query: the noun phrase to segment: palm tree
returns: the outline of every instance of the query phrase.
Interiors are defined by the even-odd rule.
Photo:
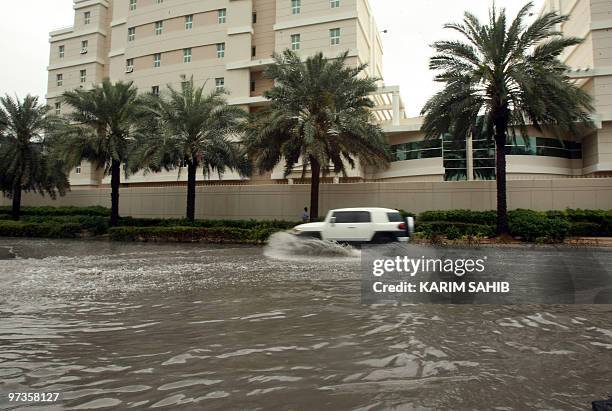
[[[266,70],[266,76],[274,80],[275,85],[263,95],[270,101],[270,106],[255,115],[246,135],[246,144],[257,169],[261,172],[271,171],[281,160],[285,162],[285,178],[289,175],[296,164],[301,163],[303,178],[309,166],[311,178],[311,220],[317,220],[318,213],[320,176],[332,172],[346,174],[347,164],[354,168],[357,159],[362,166],[387,167],[390,160],[390,152],[381,128],[374,124],[371,109],[375,103],[368,96],[377,89],[376,80],[362,75],[366,66],[348,67],[346,61],[348,53],[344,53],[335,59],[328,60],[320,53],[308,58],[303,62],[295,52],[287,50],[281,54],[274,56],[275,63]]]
[[[119,189],[121,181],[121,166],[127,164],[141,109],[141,101],[138,96],[137,89],[132,82],[118,82],[113,84],[106,78],[102,83],[89,90],[79,89],[63,93],[62,100],[73,108],[66,116],[66,122],[57,131],[63,157],[69,166],[75,166],[83,160],[90,161],[95,167],[104,169],[105,175],[111,175],[111,226],[116,226],[119,218]]]
[[[67,175],[61,163],[51,155],[45,136],[45,132],[50,123],[50,118],[46,115],[49,107],[38,104],[38,98],[28,94],[23,101],[18,98],[13,99],[8,95],[0,99],[0,189],[4,194],[12,199],[12,219],[19,220],[20,216],[22,192],[36,192],[42,195],[46,193],[55,199],[58,193],[63,196],[69,187]]]
[[[160,172],[163,168],[167,171],[188,167],[186,218],[193,221],[195,217],[196,183],[197,168],[201,167],[205,176],[215,172],[220,176],[228,170],[238,171],[241,176],[250,175],[250,167],[245,154],[239,143],[235,138],[243,128],[246,112],[238,107],[227,105],[224,91],[216,89],[208,94],[204,92],[204,85],[195,88],[193,79],[182,84],[182,89],[178,91],[169,86],[167,96],[158,97],[153,95],[148,96],[143,122],[146,126],[141,134],[131,163],[135,169],[142,167],[147,171]]]
[[[437,71],[435,80],[444,84],[443,89],[432,97],[425,105],[422,112],[425,116],[423,128],[427,138],[436,138],[448,132],[458,139],[466,137],[470,132],[479,133],[484,132],[495,141],[496,149],[498,234],[508,233],[506,187],[506,144],[508,133],[515,136],[516,130],[526,136],[528,124],[540,130],[543,126],[553,127],[561,131],[575,132],[578,124],[590,125],[589,113],[593,111],[590,95],[573,84],[567,74],[569,68],[558,59],[566,48],[581,43],[581,38],[563,37],[556,27],[568,20],[568,16],[552,12],[543,14],[528,25],[525,20],[534,6],[530,1],[519,12],[515,19],[509,24],[504,9],[498,11],[494,5],[490,11],[488,24],[483,24],[472,14],[465,12],[463,23],[449,24],[444,26],[459,33],[465,39],[456,41],[439,41],[433,44],[436,54],[430,59],[430,69]],[[483,119],[479,127],[477,120],[481,115]],[[481,130],[471,130],[474,125]]]

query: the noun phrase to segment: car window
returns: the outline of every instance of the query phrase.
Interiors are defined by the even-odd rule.
[[[403,220],[401,214],[396,212],[397,213],[389,212],[391,213],[387,213],[387,215],[389,222],[402,222]]]
[[[367,223],[371,222],[371,213],[364,211],[342,211],[340,212],[334,212],[332,216],[336,218],[336,223]]]

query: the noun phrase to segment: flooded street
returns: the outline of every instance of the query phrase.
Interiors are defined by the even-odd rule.
[[[359,253],[340,249],[323,258],[313,253],[298,259],[283,259],[258,247],[157,244],[127,244],[85,241],[0,239],[0,409],[19,409],[20,405],[8,401],[7,392],[59,392],[60,402],[42,409],[282,409],[439,410],[443,409],[524,410],[589,410],[590,402],[612,393],[612,306],[488,306],[406,305],[365,306],[360,304]],[[517,259],[540,250],[517,249]]]

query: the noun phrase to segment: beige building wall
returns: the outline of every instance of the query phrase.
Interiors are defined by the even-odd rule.
[[[429,210],[461,209],[482,210],[495,209],[495,181],[476,181],[472,182],[417,182],[338,184],[325,184],[321,186],[320,205],[321,214],[331,209],[346,207],[389,207],[418,213]],[[207,186],[197,188],[196,218],[231,219],[271,219],[298,220],[303,207],[309,203],[310,186],[292,185]],[[551,179],[508,182],[509,209],[522,208],[544,210],[573,208],[594,209],[612,209],[612,180],[604,178],[594,179],[577,178],[573,179]],[[125,216],[144,217],[175,218],[184,216],[186,200],[186,189],[181,187],[165,187],[161,188],[129,188],[120,190],[120,213]],[[41,205],[110,206],[110,189],[105,188],[75,189],[57,201],[31,194],[24,195],[23,205]],[[2,197],[0,204],[8,206],[9,200]]]

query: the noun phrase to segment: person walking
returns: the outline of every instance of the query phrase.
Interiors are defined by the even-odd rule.
[[[305,223],[309,222],[310,218],[307,206],[306,208],[305,206],[304,211],[302,214],[302,219],[303,223]]]

